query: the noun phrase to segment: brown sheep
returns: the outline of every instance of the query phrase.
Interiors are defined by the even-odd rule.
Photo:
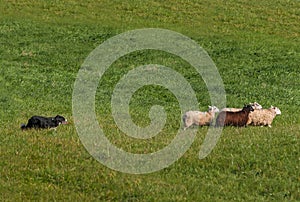
[[[248,119],[249,113],[252,111],[254,111],[253,107],[250,105],[245,105],[242,110],[237,112],[232,112],[224,111],[220,112],[216,120],[216,127],[229,126],[237,126],[239,127],[246,126]]]

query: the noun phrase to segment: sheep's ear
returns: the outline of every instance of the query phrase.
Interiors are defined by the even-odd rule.
[[[272,108],[274,108],[272,104],[271,107]]]
[[[207,106],[210,108],[211,108],[211,106]]]

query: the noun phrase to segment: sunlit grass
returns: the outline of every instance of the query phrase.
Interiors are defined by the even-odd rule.
[[[22,0],[24,1],[5,1],[0,4],[0,93],[0,136],[1,140],[0,161],[0,195],[6,201],[36,200],[121,201],[234,201],[300,201],[300,193],[299,159],[300,117],[299,113],[300,99],[299,10],[299,1],[182,1],[36,1]],[[276,117],[271,127],[225,128],[217,145],[206,159],[198,160],[198,154],[208,128],[199,128],[194,142],[189,150],[176,162],[167,168],[154,173],[143,175],[130,175],[112,170],[99,163],[86,151],[77,134],[72,115],[72,91],[77,72],[84,60],[92,50],[108,38],[127,30],[148,27],[159,27],[181,32],[194,40],[208,52],[218,68],[223,80],[227,96],[227,106],[240,107],[245,103],[257,101],[266,108],[275,105],[281,109],[282,115]],[[163,105],[168,115],[166,126],[158,136],[148,140],[140,140],[129,137],[118,129],[111,114],[111,96],[115,85],[122,76],[135,67],[146,64],[159,64],[173,68],[186,78],[196,92],[200,110],[205,111],[210,103],[206,87],[202,79],[188,63],[175,56],[158,51],[140,51],[125,56],[114,63],[103,76],[96,93],[96,108],[97,120],[107,136],[115,145],[129,152],[140,153],[155,152],[167,145],[175,136],[181,121],[181,113],[175,97],[167,90],[151,86],[141,89],[132,97],[130,110],[134,123],[143,126],[149,124],[148,112],[153,103]],[[63,115],[70,121],[70,125],[63,125],[54,130],[36,130],[20,131],[20,124],[25,123],[31,115],[55,116],[57,114]]]

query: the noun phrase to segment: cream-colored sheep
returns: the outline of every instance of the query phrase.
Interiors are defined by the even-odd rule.
[[[268,109],[265,109],[255,110],[251,113],[250,113],[248,118],[247,125],[262,126],[267,126],[271,127],[272,122],[276,115],[280,115],[281,113],[280,109],[277,107],[270,106],[272,107]]]
[[[213,106],[209,106],[208,110],[207,112],[193,111],[189,111],[184,114],[183,118],[184,126],[184,130],[193,125],[203,126],[210,125],[212,122],[215,116],[215,113],[220,111],[219,110],[217,107]]]
[[[243,109],[241,108],[224,108],[220,111],[226,111],[235,112],[240,111]],[[256,109],[257,110],[262,109],[262,107],[259,103],[255,102],[254,103],[250,103],[248,104],[252,106],[254,110]]]

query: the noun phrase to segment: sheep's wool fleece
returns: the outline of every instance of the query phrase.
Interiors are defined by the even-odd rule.
[[[255,110],[251,113],[249,115],[249,119],[248,124],[259,125],[271,125],[271,124],[273,120],[276,115],[276,114],[275,110],[271,109],[264,109],[260,110]]]

